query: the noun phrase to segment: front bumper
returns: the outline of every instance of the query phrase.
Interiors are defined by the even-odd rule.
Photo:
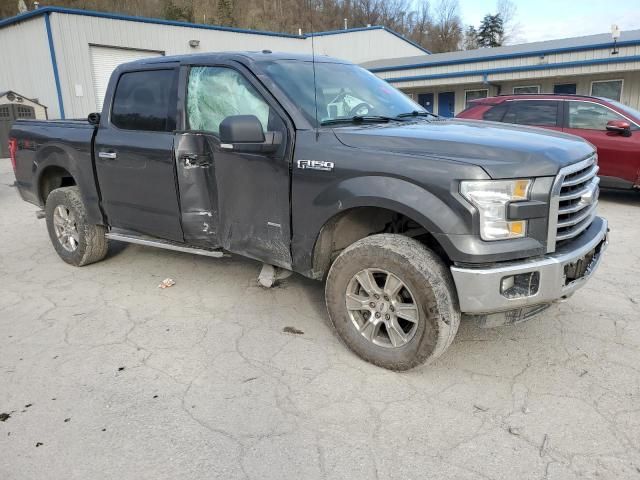
[[[582,233],[576,240],[559,248],[555,253],[536,258],[498,264],[490,267],[471,268],[451,267],[452,274],[456,285],[461,312],[470,315],[481,315],[519,311],[520,315],[512,316],[516,320],[507,323],[515,323],[517,318],[524,319],[543,310],[545,305],[567,298],[586,283],[599,265],[608,243],[608,225],[606,220],[600,217],[596,217],[589,228]],[[519,295],[511,296],[503,294],[503,280],[522,274],[531,274],[535,275],[537,285],[534,293],[528,292]],[[568,278],[567,274],[581,260],[586,258],[589,262],[582,275],[575,279]]]

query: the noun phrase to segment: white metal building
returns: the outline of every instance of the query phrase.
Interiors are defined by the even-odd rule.
[[[615,45],[610,34],[603,34],[509,46],[408,57],[376,60],[363,65],[395,86],[410,94],[420,103],[435,113],[445,116],[451,116],[463,110],[469,100],[500,94],[537,93],[569,93],[609,97],[635,108],[640,108],[640,30],[624,32]]]
[[[0,90],[17,90],[49,107],[49,118],[81,118],[92,112],[101,110],[106,87],[110,74],[118,64],[148,56],[169,55],[215,51],[269,50],[311,54],[311,36],[266,32],[127,16],[99,12],[53,7],[45,7],[14,17],[0,21]],[[313,35],[316,54],[335,56],[359,63],[376,60],[429,54],[425,50],[396,33],[383,27],[370,27],[317,33]]]

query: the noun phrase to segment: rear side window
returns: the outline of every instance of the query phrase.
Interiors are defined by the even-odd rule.
[[[117,85],[112,106],[111,121],[116,127],[131,130],[156,131],[174,131],[176,126],[175,115],[175,92],[177,88],[174,84],[176,77],[175,70],[151,70],[147,71],[123,73],[120,78]]]
[[[483,115],[483,119],[488,121],[492,121],[501,122],[508,107],[507,103],[502,103],[486,111]]]
[[[502,122],[526,125],[537,126],[558,126],[560,101],[543,101],[533,100],[531,101],[515,101],[509,102],[508,109]]]

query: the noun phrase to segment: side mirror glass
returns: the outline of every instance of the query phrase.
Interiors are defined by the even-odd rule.
[[[282,140],[282,135],[278,132],[270,132],[264,133],[262,124],[256,116],[252,115],[235,115],[226,117],[219,125],[221,148],[226,150],[249,153],[267,153],[276,151]]]
[[[623,136],[627,137],[631,136],[631,126],[628,121],[620,120],[610,120],[606,126],[606,130],[617,133]]]

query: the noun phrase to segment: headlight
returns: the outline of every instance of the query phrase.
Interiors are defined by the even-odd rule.
[[[523,220],[511,221],[507,220],[508,207],[509,203],[528,199],[529,191],[532,181],[527,179],[520,179],[516,180],[474,181],[461,181],[460,193],[479,210],[480,218],[480,230],[481,238],[488,241],[524,237],[526,233],[527,222]]]

